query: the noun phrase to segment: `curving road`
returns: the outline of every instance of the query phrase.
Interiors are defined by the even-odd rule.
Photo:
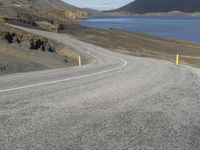
[[[63,43],[75,49],[89,59],[89,64],[82,67],[74,67],[63,69],[39,71],[0,76],[0,150],[26,150],[30,149],[64,150],[170,150],[200,150],[200,70],[184,66],[176,66],[170,62],[159,60],[133,57],[113,52],[78,40],[68,35],[47,32],[30,29],[24,29],[24,30],[48,37]],[[88,56],[88,50],[91,52]]]

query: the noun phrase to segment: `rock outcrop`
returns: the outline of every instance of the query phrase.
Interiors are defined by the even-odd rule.
[[[60,0],[0,0],[0,18],[3,18],[7,20],[17,21],[35,26],[38,26],[46,29],[50,31],[57,31],[59,26],[63,24],[76,23],[76,19],[79,18],[84,18],[88,17],[88,13],[84,10],[70,5]]]
[[[22,33],[21,34],[14,32],[4,31],[0,31],[0,39],[8,43],[9,44],[17,44],[21,47],[24,47],[25,49],[34,50],[40,50],[44,52],[51,52],[51,53],[55,52],[54,47],[54,46],[47,38],[39,37],[35,37],[31,35],[27,35]]]

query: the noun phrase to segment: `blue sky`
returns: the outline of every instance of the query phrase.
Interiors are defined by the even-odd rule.
[[[101,10],[107,10],[117,8],[124,5],[129,3],[135,0],[62,0],[70,4],[80,7],[87,8],[91,8]]]

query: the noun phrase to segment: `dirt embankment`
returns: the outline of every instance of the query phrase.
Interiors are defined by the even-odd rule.
[[[50,69],[65,67],[77,65],[77,53],[61,44],[43,37],[38,36],[25,32],[21,30],[6,26],[3,24],[1,24],[0,33],[0,75],[2,75],[12,73],[24,72],[37,70]]]
[[[184,41],[174,40],[163,38],[152,36],[146,34],[134,32],[127,32],[115,29],[110,29],[106,30],[102,29],[96,29],[78,25],[74,26],[68,26],[63,30],[59,32],[62,32],[67,33],[73,35],[81,40],[94,44],[98,45],[111,50],[135,56],[155,58],[162,59],[174,62],[176,54],[180,54],[180,63],[185,64],[200,68],[200,45],[189,43],[191,42]]]
[[[127,32],[119,30],[113,29],[104,30],[85,27],[78,25],[66,25],[63,30],[60,30],[59,32],[71,34],[79,39],[111,50],[130,55],[142,57],[147,57],[167,60],[170,61],[175,62],[175,58],[176,54],[180,54],[180,63],[185,64],[200,68],[200,45],[193,44],[189,42],[183,41],[173,40],[151,36],[146,34],[133,32]],[[36,70],[57,68],[70,66],[78,64],[77,60],[78,54],[69,48],[65,47],[61,44],[54,41],[49,40],[44,37],[36,36],[18,29],[16,29],[3,25],[1,25],[0,55],[0,75],[4,74]],[[14,42],[9,43],[9,41],[5,39],[5,33],[9,32],[11,36],[12,34],[16,35],[16,37],[13,37]],[[17,37],[19,41],[22,34],[23,38],[19,44],[15,38]],[[36,43],[44,43],[38,47]],[[49,46],[46,45],[51,45],[51,50],[49,50]],[[45,47],[41,46],[45,43]]]

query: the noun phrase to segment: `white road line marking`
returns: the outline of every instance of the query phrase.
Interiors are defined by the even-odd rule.
[[[45,82],[37,84],[35,84],[24,86],[17,87],[3,90],[0,90],[0,93],[8,92],[13,91],[24,89],[40,86],[54,84],[62,82],[64,82],[77,79],[88,77],[92,76],[106,73],[121,69],[122,68],[126,66],[127,66],[128,62],[125,60],[120,58],[116,58],[119,60],[123,62],[123,63],[124,64],[119,67],[107,70],[94,73],[81,76],[77,77],[68,78],[60,80],[51,81],[49,82]],[[97,56],[91,53],[90,55],[91,55],[98,60],[102,60],[101,59],[97,57]],[[107,56],[113,58],[113,56],[111,56],[102,52],[101,52],[102,54]],[[15,26],[8,24],[9,25],[13,27],[15,27],[17,26]],[[23,28],[19,27],[16,27],[21,29],[23,30]],[[87,51],[85,50],[84,50],[85,52]]]
[[[69,78],[64,79],[60,80],[58,80],[47,82],[36,84],[24,86],[13,88],[2,90],[0,90],[0,93],[8,92],[13,91],[24,89],[35,87],[40,86],[54,84],[68,81],[82,78],[89,77],[96,75],[102,74],[110,72],[117,70],[118,70],[125,67],[126,65],[127,67],[128,62],[126,60],[122,59],[120,59],[123,63],[123,65],[119,66],[119,67],[107,70],[94,73],[81,76]]]

